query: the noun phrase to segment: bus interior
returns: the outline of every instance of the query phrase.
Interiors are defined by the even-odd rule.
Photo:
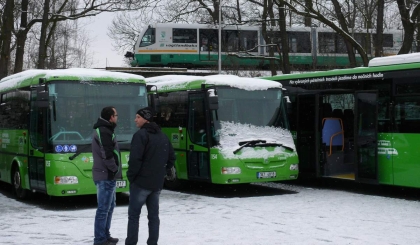
[[[376,146],[377,92],[358,92],[351,90],[336,89],[338,90],[321,90],[301,92],[289,92],[289,97],[292,103],[288,110],[291,130],[296,132],[296,143],[299,156],[300,170],[302,174],[308,174],[322,177],[355,180],[360,181],[364,178],[368,182],[377,181]]]

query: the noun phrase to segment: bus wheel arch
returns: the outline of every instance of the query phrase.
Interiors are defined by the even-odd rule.
[[[25,199],[29,197],[30,191],[22,187],[22,175],[19,166],[19,165],[15,160],[12,165],[12,169],[11,174],[12,172],[11,180],[13,191],[17,198],[20,199]]]
[[[175,190],[180,189],[183,187],[184,183],[184,181],[179,179],[177,176],[177,172],[175,167],[172,167],[171,169],[173,178],[168,178],[166,175],[164,181],[164,185],[167,189],[171,190]]]

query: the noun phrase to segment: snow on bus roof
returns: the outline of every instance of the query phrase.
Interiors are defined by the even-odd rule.
[[[243,77],[239,77],[234,75],[215,75],[203,76],[181,75],[165,75],[161,76],[146,78],[146,83],[156,85],[158,90],[163,88],[168,89],[175,89],[187,87],[189,83],[197,81],[203,81],[204,84],[219,85],[224,85],[232,87],[251,91],[256,90],[266,90],[270,88],[282,88],[282,85],[278,82],[254,78]]]
[[[126,73],[118,72],[113,72],[104,70],[100,70],[83,68],[71,68],[67,69],[46,70],[38,69],[28,70],[8,76],[0,80],[0,90],[8,88],[14,88],[20,85],[24,81],[33,78],[38,77],[42,77],[49,78],[59,76],[67,76],[76,77],[83,81],[90,80],[94,78],[107,78],[114,79],[117,81],[126,81],[129,79],[133,79],[144,80],[143,76]]]
[[[409,54],[405,54],[390,56],[373,58],[373,59],[369,61],[369,67],[381,66],[386,65],[404,64],[411,63],[416,63],[420,62],[420,53],[413,53]]]

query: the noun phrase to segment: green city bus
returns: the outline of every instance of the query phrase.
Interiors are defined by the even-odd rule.
[[[298,159],[292,135],[290,131],[286,113],[286,102],[280,83],[250,78],[242,78],[231,75],[197,76],[179,75],[167,75],[146,79],[151,105],[155,107],[157,112],[156,121],[170,140],[176,152],[176,162],[173,170],[174,178],[165,178],[165,187],[170,188],[179,188],[185,180],[199,181],[217,184],[237,184],[272,181],[293,180],[298,177]]]
[[[300,165],[300,177],[307,176],[347,179],[360,182],[420,188],[420,151],[416,148],[420,141],[420,53],[377,58],[371,60],[368,67],[283,75],[263,78],[280,82],[286,89],[291,103],[288,109],[291,128],[294,133]]]
[[[128,182],[125,173],[128,167],[128,157],[131,138],[136,129],[133,116],[139,108],[147,106],[147,93],[144,78],[137,75],[88,69],[75,68],[59,70],[29,70],[3,78],[0,83],[0,180],[7,183],[11,184],[18,198],[25,198],[32,192],[40,192],[52,196],[66,196],[92,194],[96,193],[91,171],[93,163],[91,148],[93,125],[97,120],[103,107],[108,106],[115,106],[119,115],[118,125],[115,132],[121,150],[123,174],[124,179],[117,182],[117,192],[123,192],[128,191]]]

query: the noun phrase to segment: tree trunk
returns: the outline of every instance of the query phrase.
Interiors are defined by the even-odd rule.
[[[45,69],[45,62],[47,51],[46,39],[47,37],[47,32],[49,21],[49,8],[50,0],[44,0],[43,16],[42,21],[41,31],[39,45],[38,64],[37,68],[40,69]]]
[[[21,13],[21,19],[20,28],[17,33],[16,42],[16,46],[17,46],[16,50],[15,61],[14,73],[22,72],[23,68],[24,54],[26,38],[27,38],[27,16],[28,4],[29,0],[22,0]]]
[[[10,54],[11,48],[10,49],[14,20],[13,16],[14,4],[14,0],[7,0],[4,7],[4,12],[2,18],[2,23],[3,25],[1,29],[1,33],[0,35],[2,39],[1,40],[2,46],[1,44],[0,63],[0,79],[7,76],[8,75],[8,71],[10,58]]]
[[[312,19],[310,17],[306,16],[304,18],[304,23],[305,27],[311,27],[312,25]],[[314,1],[310,0],[305,0],[305,5],[308,9],[312,9],[313,8],[313,4],[312,2]],[[280,3],[284,5],[283,0],[281,0]]]
[[[332,0],[332,2],[334,6],[335,11],[337,15],[338,21],[343,31],[349,34],[349,32],[346,21],[343,14],[341,10],[341,7],[338,1],[336,0]],[[353,50],[353,45],[346,39],[345,38],[345,43],[348,54],[349,62],[350,67],[356,67],[357,63],[356,64],[356,59],[355,54]]]
[[[280,24],[280,30],[281,42],[282,46],[281,53],[283,58],[282,61],[282,70],[283,74],[290,74],[291,70],[290,68],[289,55],[289,50],[288,37],[286,29],[286,22],[285,9],[284,0],[280,0],[279,3],[279,17],[280,21],[279,26]]]
[[[384,8],[384,4],[385,4],[384,0],[378,0],[378,6],[377,13],[378,11],[377,18],[377,27],[376,31],[375,50],[375,57],[379,57],[383,56],[383,26]]]
[[[415,27],[417,23],[413,23],[413,20],[416,20],[419,15],[420,7],[419,3],[415,6],[411,17],[410,14],[410,10],[406,4],[406,0],[397,0],[397,2],[401,18],[402,23],[404,30],[404,36],[402,45],[398,53],[399,54],[406,54],[410,52],[412,47],[412,43],[414,39],[414,34],[416,27]]]

